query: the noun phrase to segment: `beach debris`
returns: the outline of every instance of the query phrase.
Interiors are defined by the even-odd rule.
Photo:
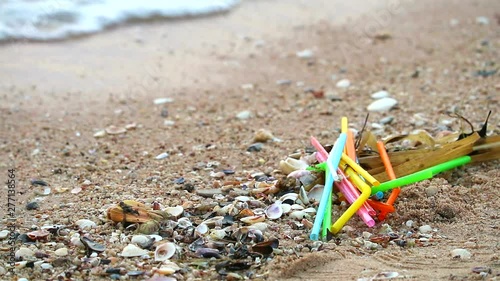
[[[26,210],[36,210],[40,208],[38,207],[40,207],[38,202],[34,201],[32,202],[30,202],[26,204]]]
[[[133,244],[129,244],[122,250],[121,255],[123,257],[136,257],[146,255],[150,252],[149,251],[142,249],[137,246]]]
[[[484,16],[478,16],[480,17],[476,17],[476,23],[480,25],[488,25],[489,23],[489,18]]]
[[[86,219],[81,219],[76,221],[75,220],[75,225],[76,225],[82,230],[83,230],[96,227],[97,224],[94,222],[90,220]]]
[[[465,259],[469,259],[473,256],[472,255],[469,251],[465,249],[462,249],[458,248],[460,249],[455,249],[450,252],[452,257],[454,258]]]
[[[312,50],[308,49],[303,49],[305,50],[298,51],[296,54],[297,57],[303,59],[310,59],[314,57],[314,52]]]
[[[271,140],[271,141],[275,141],[279,139],[275,138],[271,132],[271,131],[264,129],[260,129],[255,133],[254,138],[254,140],[253,141],[257,143],[264,143]]]
[[[237,119],[241,120],[245,120],[249,119],[253,117],[253,113],[252,112],[248,110],[244,110],[244,111],[239,112],[236,116]]]
[[[154,158],[157,160],[162,160],[168,157],[170,155],[166,152],[164,152],[159,154]]]
[[[171,98],[167,97],[163,97],[161,98],[157,98],[153,100],[153,102],[155,105],[159,105],[167,103],[172,103],[174,100]]]
[[[106,249],[107,248],[103,245],[94,241],[91,239],[87,237],[80,237],[79,239],[81,243],[85,248],[87,257],[91,257],[90,256],[93,252],[100,253],[105,251]],[[77,244],[75,243],[74,243],[72,244]]]
[[[104,130],[100,130],[96,132],[92,135],[94,136],[92,137],[99,138],[106,136],[106,131]]]
[[[263,143],[259,142],[255,143],[254,143],[250,145],[247,149],[248,152],[257,152],[261,151],[264,145]]]
[[[390,97],[390,95],[387,91],[383,90],[379,91],[378,91],[372,94],[371,93],[371,98],[375,99],[379,99],[386,98]]]
[[[105,130],[107,134],[112,135],[116,135],[123,134],[127,132],[127,129],[123,127],[118,127],[113,125],[109,125]]]
[[[154,257],[155,261],[164,261],[169,259],[174,255],[176,251],[176,247],[174,243],[169,242],[158,245],[155,250]]]

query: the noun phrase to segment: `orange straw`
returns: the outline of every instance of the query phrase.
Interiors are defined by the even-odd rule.
[[[356,153],[354,139],[354,135],[353,131],[349,129],[347,133],[347,137],[346,148],[346,153],[352,160],[356,161]]]
[[[385,167],[388,177],[392,180],[396,179],[396,177],[393,169],[388,155],[383,142],[381,141],[377,141],[377,148],[378,148],[381,159]],[[396,188],[394,189],[393,189],[386,203],[387,205],[392,206],[397,198],[399,194],[401,189],[400,188]],[[388,213],[387,211],[389,210],[381,210],[381,211],[378,217],[379,221],[383,221]]]

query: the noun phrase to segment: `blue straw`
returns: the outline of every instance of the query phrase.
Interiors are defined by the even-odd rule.
[[[324,189],[322,194],[318,208],[313,226],[311,231],[310,238],[312,240],[319,240],[319,235],[320,229],[323,221],[324,215],[329,198],[328,194],[331,194],[333,186],[334,178],[333,172],[337,176],[336,171],[340,162],[341,157],[347,138],[347,133],[341,133],[339,137],[335,143],[331,151],[327,160],[328,168],[326,172],[326,177]]]

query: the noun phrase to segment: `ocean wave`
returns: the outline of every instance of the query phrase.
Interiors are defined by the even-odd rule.
[[[239,0],[145,0],[138,1],[127,0],[0,0],[0,41],[13,40],[25,40],[44,41],[65,39],[69,37],[95,33],[114,25],[133,20],[146,20],[154,18],[175,18],[191,16],[199,16],[228,11],[238,4]]]

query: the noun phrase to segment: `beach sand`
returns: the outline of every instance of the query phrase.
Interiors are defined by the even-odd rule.
[[[438,1],[348,1],[284,1],[244,1],[232,13],[205,18],[147,23],[120,27],[98,34],[61,42],[45,43],[22,42],[0,45],[0,130],[1,180],[6,181],[9,169],[16,168],[16,213],[19,233],[47,224],[72,224],[79,219],[91,219],[100,225],[90,234],[105,242],[116,227],[105,220],[105,208],[122,200],[160,201],[163,206],[174,206],[191,200],[191,193],[180,191],[173,180],[182,177],[198,189],[217,187],[220,183],[260,172],[272,174],[280,161],[296,150],[305,148],[311,135],[317,136],[322,144],[332,144],[338,135],[341,116],[347,116],[353,129],[361,130],[373,92],[387,90],[398,102],[397,108],[387,112],[370,114],[369,127],[388,116],[394,120],[378,131],[381,137],[424,129],[434,136],[446,129],[471,131],[466,123],[449,116],[447,112],[456,111],[469,120],[477,131],[491,109],[488,134],[498,134],[500,130],[499,102],[500,80],[497,73],[483,77],[476,72],[498,70],[500,39],[500,2],[491,0]],[[458,169],[432,180],[406,187],[395,205],[397,212],[384,221],[397,233],[417,232],[421,225],[430,225],[434,230],[414,247],[391,245],[373,250],[358,243],[364,232],[377,233],[385,227],[378,224],[371,230],[354,217],[338,238],[324,245],[321,251],[310,253],[306,230],[291,231],[289,225],[278,221],[270,222],[273,236],[280,240],[280,249],[293,249],[294,255],[277,255],[263,266],[253,270],[262,278],[273,280],[353,280],[372,277],[382,272],[399,272],[399,278],[418,280],[475,280],[481,276],[471,269],[484,266],[488,278],[496,281],[500,273],[499,214],[500,176],[498,160]],[[84,255],[66,239],[38,247],[54,259],[53,250],[62,247],[69,247],[68,263],[46,273],[27,268],[15,272],[19,277],[48,279],[75,269],[73,262]],[[24,206],[35,198],[31,179],[42,179],[50,184],[53,192],[41,202],[38,210],[27,211]],[[261,152],[246,152],[258,129],[269,129],[281,142],[265,143]],[[231,169],[236,173],[218,181],[202,165],[218,161],[216,171]],[[95,138],[94,134],[112,125],[122,127],[131,124],[126,133]],[[463,247],[473,254],[470,259],[456,259],[449,251]],[[119,258],[114,267],[137,269],[135,260]],[[107,257],[116,256],[125,245],[108,243]],[[79,186],[85,190],[76,194],[55,191]],[[350,79],[351,87],[339,89],[335,84],[342,79]],[[299,58],[295,53],[311,49],[312,58]],[[109,280],[88,269],[90,280]],[[153,99],[171,97],[173,102],[155,105]],[[252,116],[243,120],[236,118],[237,114],[249,110]],[[443,215],[441,206],[448,206],[453,215]],[[7,204],[7,190],[4,186],[0,194]],[[164,151],[170,155],[164,160],[155,160]],[[199,275],[200,280],[214,278],[210,273]],[[3,206],[0,214],[4,219],[9,211]],[[415,221],[412,229],[404,224],[409,220]],[[1,279],[18,280],[10,274]],[[85,278],[74,273],[74,280]],[[424,191],[437,189],[435,195]],[[333,215],[340,215],[338,207]]]

